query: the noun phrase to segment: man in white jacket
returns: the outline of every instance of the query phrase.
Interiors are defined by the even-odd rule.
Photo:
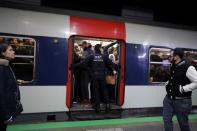
[[[172,65],[170,69],[170,76],[168,81],[166,85],[166,88],[167,94],[163,102],[163,115],[164,125],[165,131],[173,131],[173,127],[172,118],[174,114],[177,116],[177,119],[181,129],[181,131],[190,131],[190,129],[188,121],[188,116],[192,108],[192,99],[191,101],[192,90],[196,89],[197,87],[197,72],[194,66],[193,66],[186,62],[183,58],[184,53],[182,49],[178,48],[176,48],[173,53]]]

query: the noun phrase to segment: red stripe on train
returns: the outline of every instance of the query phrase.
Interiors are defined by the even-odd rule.
[[[73,33],[77,35],[85,36],[98,37],[110,38],[119,39],[125,40],[126,39],[125,24],[124,22],[119,22],[107,20],[91,18],[84,18],[75,16],[71,16],[70,19],[70,29],[71,33]]]

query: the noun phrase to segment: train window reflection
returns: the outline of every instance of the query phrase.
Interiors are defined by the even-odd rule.
[[[150,48],[149,53],[149,83],[162,83],[167,81],[168,79],[170,64],[171,64],[170,59],[170,55],[171,49],[165,48]]]
[[[197,66],[197,51],[189,50],[191,51],[185,50],[184,53],[184,59],[191,64],[195,66]]]
[[[35,63],[34,65],[35,55],[35,40],[31,38],[18,37],[10,36],[0,36],[2,42],[3,42],[7,43],[11,45],[15,52],[15,58],[12,62],[11,67],[12,65],[13,70],[15,73],[17,79],[21,79],[27,81],[33,81],[34,77],[34,69]]]

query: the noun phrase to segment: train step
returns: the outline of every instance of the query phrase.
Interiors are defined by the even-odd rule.
[[[101,104],[100,107],[101,107],[99,111],[96,111],[93,109],[91,104],[89,105],[84,105],[74,104],[72,108],[71,107],[69,113],[68,111],[69,120],[91,120],[102,119],[106,119],[121,118],[122,111],[120,106],[114,105],[116,104],[111,104],[110,106],[110,110],[107,112],[105,109],[105,104]]]

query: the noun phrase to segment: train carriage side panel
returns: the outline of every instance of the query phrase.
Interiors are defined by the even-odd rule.
[[[35,12],[31,11],[26,11],[17,9],[3,8],[2,7],[0,8],[1,14],[1,32],[7,33],[20,34],[38,36],[42,36],[66,38],[68,38],[69,32],[70,30],[69,16],[65,15],[61,15],[48,13]]]
[[[127,45],[126,60],[126,77],[125,96],[125,100],[123,108],[134,108],[157,107],[162,107],[162,103],[163,99],[166,94],[165,88],[163,84],[157,85],[148,85],[148,76],[142,76],[144,75],[148,75],[149,59],[148,61],[149,56],[148,52],[150,45],[157,46],[164,46],[172,48],[179,47],[184,47],[188,48],[197,49],[196,43],[197,41],[197,32],[195,31],[182,30],[178,29],[166,28],[154,26],[142,25],[138,24],[126,23],[126,41]],[[194,90],[192,97],[193,101],[193,105],[197,105],[197,90]],[[133,48],[137,45],[132,45],[131,43],[135,44],[139,44],[139,48]],[[134,78],[142,79],[135,81]],[[142,68],[141,64],[145,64],[143,68]],[[133,68],[137,69],[135,72]]]
[[[60,85],[65,85],[67,77],[66,73],[67,65],[67,40],[64,38],[45,37],[37,37],[39,41],[37,45],[37,56],[36,73],[36,77],[37,75],[35,82],[36,85],[57,85],[62,86]]]
[[[148,60],[148,48],[145,46],[141,44],[133,44],[127,43],[126,56],[126,85],[147,85],[148,83],[148,70],[147,66]]]
[[[142,25],[138,24],[126,23],[126,41],[127,43],[131,43],[147,45],[164,46],[172,48],[180,47],[184,47],[197,49],[196,42],[196,36],[197,32],[195,31],[183,30],[179,29],[167,28],[156,26]]]
[[[21,35],[26,35],[31,36],[37,41],[36,60],[36,77],[34,84],[27,86],[21,86],[20,88],[21,94],[21,98],[24,109],[23,113],[53,112],[67,111],[68,109],[65,104],[66,94],[66,87],[65,89],[66,81],[67,55],[67,38],[69,37],[70,29],[69,16],[64,15],[60,15],[48,13],[44,13],[14,9],[4,8],[0,8],[0,19],[1,17],[0,26],[0,33],[14,34]],[[45,75],[41,74],[45,72]]]

